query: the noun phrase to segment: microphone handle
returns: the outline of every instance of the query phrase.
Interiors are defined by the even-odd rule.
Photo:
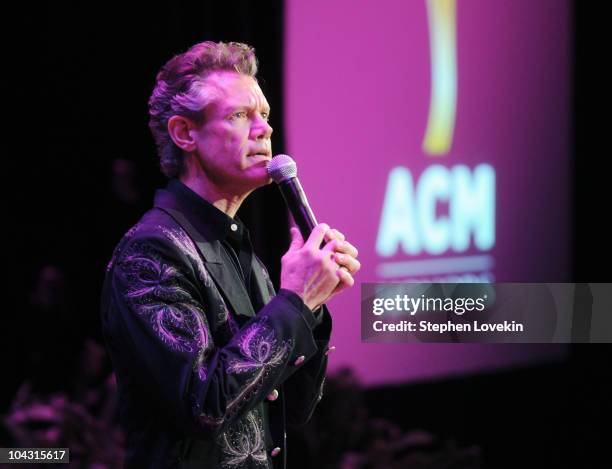
[[[293,177],[278,184],[286,204],[290,211],[296,224],[300,231],[304,240],[308,238],[314,227],[318,224],[309,204],[303,189],[297,177]]]

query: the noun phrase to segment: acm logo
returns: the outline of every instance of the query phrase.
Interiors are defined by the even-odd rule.
[[[473,168],[460,164],[449,167],[442,164],[434,164],[429,166],[415,179],[408,168],[401,166],[393,168],[389,174],[375,250],[382,257],[392,257],[400,252],[412,256],[424,253],[437,256],[447,253],[463,253],[473,247],[478,251],[487,251],[493,248],[495,241],[495,171],[490,164],[480,164]],[[431,66],[431,93],[428,120],[422,147],[425,156],[431,158],[447,158],[452,146],[458,89],[456,15],[457,9],[456,0],[427,0]],[[445,264],[438,262],[438,268],[421,263],[424,269],[379,269],[380,276],[395,277],[404,275],[476,271],[489,269],[492,265],[491,256],[474,256],[450,259]],[[439,203],[448,207],[448,214],[444,215],[437,213]]]

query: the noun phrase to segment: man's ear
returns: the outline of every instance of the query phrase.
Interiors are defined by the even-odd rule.
[[[185,152],[193,152],[196,148],[196,143],[191,131],[196,129],[196,126],[193,121],[186,117],[177,115],[173,115],[168,121],[168,125],[167,126],[169,134],[175,145]]]

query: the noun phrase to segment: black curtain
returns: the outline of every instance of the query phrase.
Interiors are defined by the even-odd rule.
[[[574,195],[573,199],[574,239],[573,245],[574,273],[574,281],[591,282],[612,282],[612,258],[610,246],[610,230],[608,226],[610,200],[612,200],[610,193],[610,83],[609,73],[605,72],[608,66],[609,46],[608,28],[605,17],[587,3],[574,0],[574,66],[573,70],[574,88],[573,102],[574,134],[574,154],[573,167]]]
[[[99,298],[106,264],[121,236],[151,205],[155,189],[166,184],[160,172],[155,147],[148,129],[147,101],[153,87],[156,73],[168,59],[203,40],[241,41],[255,46],[260,66],[259,81],[272,107],[273,152],[284,152],[282,90],[283,58],[283,0],[256,2],[237,0],[232,2],[184,1],[128,6],[128,2],[87,2],[74,5],[57,2],[41,7],[21,5],[21,13],[4,18],[15,28],[3,38],[6,50],[4,75],[14,79],[14,93],[5,93],[5,98],[16,98],[16,104],[4,108],[15,127],[9,140],[11,160],[17,163],[16,171],[4,171],[5,200],[15,209],[9,218],[12,228],[8,262],[11,278],[9,318],[5,323],[2,350],[9,382],[3,384],[2,403],[6,403],[21,380],[32,376],[28,357],[32,352],[42,356],[57,376],[44,376],[42,386],[60,390],[70,378],[71,358],[77,356],[86,336],[102,341],[99,320]],[[256,251],[267,265],[278,287],[280,257],[288,245],[287,214],[277,188],[271,185],[253,193],[238,213],[250,228]]]

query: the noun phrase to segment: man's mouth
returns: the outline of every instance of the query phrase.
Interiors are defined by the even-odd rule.
[[[256,153],[251,153],[246,156],[249,157],[262,157],[267,159],[271,159],[271,153],[269,152],[254,152]]]

